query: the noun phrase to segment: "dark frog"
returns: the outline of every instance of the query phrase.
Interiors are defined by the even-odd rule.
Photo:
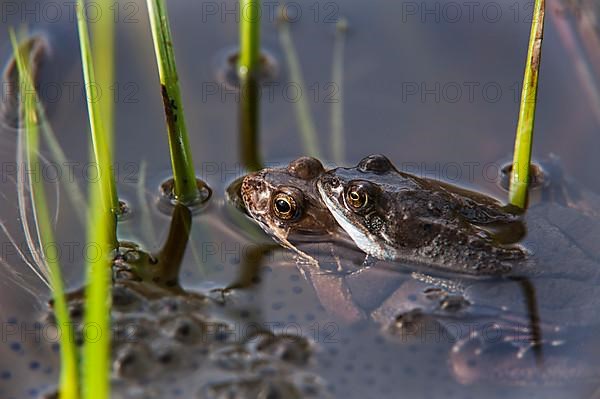
[[[505,207],[493,198],[441,182],[398,171],[387,158],[381,155],[373,155],[363,159],[355,168],[336,168],[321,175],[318,182],[318,188],[322,199],[337,221],[364,252],[377,259],[418,263],[464,273],[481,275],[508,273],[515,264],[527,258],[527,251],[516,243],[524,235],[524,228],[520,216]]]
[[[373,315],[385,323],[394,316],[403,325],[425,316],[453,324],[474,321],[487,328],[466,335],[460,334],[450,356],[451,368],[459,380],[466,382],[486,380],[520,385],[541,384],[560,384],[597,378],[600,369],[595,352],[600,321],[595,303],[598,297],[600,219],[598,215],[600,200],[597,195],[580,188],[562,174],[556,158],[552,158],[539,169],[541,177],[530,190],[532,200],[526,214],[518,216],[492,199],[438,182],[399,172],[383,156],[371,156],[362,160],[356,168],[339,168],[323,174],[318,183],[321,195],[336,218],[365,252],[380,258],[440,267],[446,270],[478,274],[501,273],[502,278],[485,279],[461,278],[459,291],[447,294],[436,281],[418,289],[419,284],[407,283],[387,299]],[[409,294],[422,300],[418,307],[406,300]],[[456,302],[460,304],[459,312],[449,312]],[[447,303],[453,295],[459,300]],[[447,281],[458,281],[456,274]],[[431,295],[439,291],[444,295]]]

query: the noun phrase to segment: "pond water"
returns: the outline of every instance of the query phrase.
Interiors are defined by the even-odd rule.
[[[317,133],[321,159],[333,163],[332,110],[342,101],[344,142],[343,164],[352,165],[368,154],[384,153],[401,169],[469,187],[504,199],[505,193],[497,187],[498,170],[511,156],[530,21],[531,2],[507,0],[492,2],[299,1],[263,3],[262,46],[276,60],[276,74],[261,87],[259,151],[265,164],[278,166],[306,153],[296,112],[300,96],[307,100]],[[243,341],[255,328],[305,337],[310,342],[306,357],[291,366],[265,360],[276,371],[289,366],[287,381],[309,375],[312,381],[299,397],[382,397],[430,398],[521,397],[592,398],[600,382],[599,364],[590,359],[599,323],[583,310],[568,320],[549,311],[556,289],[569,292],[568,309],[588,309],[581,304],[594,302],[593,284],[545,288],[537,283],[541,323],[579,324],[567,346],[548,341],[545,362],[538,363],[528,351],[523,379],[515,376],[513,360],[494,352],[479,373],[460,373],[470,360],[456,356],[456,339],[435,326],[395,336],[370,317],[357,323],[325,297],[332,291],[344,289],[340,279],[319,279],[299,266],[294,254],[274,244],[261,230],[226,201],[226,187],[247,172],[239,156],[238,93],[219,80],[226,58],[238,41],[236,1],[169,2],[169,10],[189,133],[198,176],[210,185],[214,194],[206,207],[193,215],[192,234],[182,263],[179,282],[184,290],[217,300],[219,290],[231,286],[253,262],[258,264],[253,283],[227,293],[224,305],[208,315],[234,326],[233,341]],[[116,117],[115,169],[120,196],[129,203],[133,212],[119,224],[119,238],[139,243],[146,252],[158,251],[166,238],[170,218],[158,208],[158,187],[171,172],[163,113],[145,4],[138,1],[120,2],[103,11],[117,20],[116,84],[104,93],[115,97]],[[536,122],[534,157],[559,156],[563,172],[587,192],[600,192],[598,148],[600,144],[598,109],[594,107],[597,89],[588,78],[595,78],[594,28],[586,18],[575,19],[570,5],[548,0]],[[40,71],[40,90],[53,128],[70,164],[54,164],[61,177],[45,177],[50,187],[73,178],[83,190],[90,168],[87,147],[87,119],[75,23],[66,2],[3,2],[3,27],[25,24],[47,37],[53,53]],[[36,397],[54,387],[58,365],[55,336],[43,326],[49,292],[25,266],[7,238],[3,238],[0,301],[0,398]],[[194,368],[184,361],[177,366],[163,366],[150,381],[116,374],[116,397],[235,397],[209,385],[227,381],[237,373],[206,365]],[[84,281],[85,230],[62,187],[59,201],[50,201],[58,211],[57,234],[63,267],[70,290],[78,289]],[[3,203],[0,218],[18,245],[25,247],[13,184],[17,130],[3,125],[1,141]],[[376,310],[415,269],[376,264],[371,277],[349,283],[366,313]],[[291,79],[274,11],[279,4],[288,12],[290,33],[302,69],[304,85]],[[560,223],[548,216],[570,241],[565,248],[582,247],[592,265],[598,265],[598,247],[568,213]],[[343,16],[349,23],[344,39],[343,86],[332,79],[337,20]],[[5,28],[0,33],[0,56],[7,61],[11,54]],[[552,256],[552,244],[537,242],[543,258]],[[474,296],[498,295],[493,287],[481,286]],[[580,264],[564,255],[562,273],[569,274],[569,263]],[[523,299],[514,311],[526,313],[528,303]],[[181,343],[178,356],[188,360],[190,354]],[[257,259],[255,253],[264,246],[272,249]],[[574,372],[581,357],[586,372]],[[468,323],[455,322],[453,328],[469,329]],[[517,282],[507,292],[521,292]]]

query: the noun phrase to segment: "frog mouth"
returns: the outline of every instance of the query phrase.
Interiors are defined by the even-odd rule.
[[[282,246],[295,252],[300,256],[305,259],[308,263],[318,267],[319,263],[318,261],[308,254],[298,249],[296,245],[289,241],[290,229],[288,228],[277,226],[270,224],[265,221],[265,215],[269,211],[259,212],[249,206],[247,202],[251,197],[247,194],[245,201],[246,212],[249,218],[251,218],[265,233]],[[250,193],[250,190],[246,191]]]

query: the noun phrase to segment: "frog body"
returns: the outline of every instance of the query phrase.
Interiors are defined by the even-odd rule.
[[[425,264],[442,269],[477,275],[500,275],[510,272],[515,263],[524,261],[527,257],[527,251],[515,243],[524,235],[524,227],[519,216],[490,197],[433,180],[422,178],[397,170],[388,159],[380,155],[374,155],[364,158],[355,168],[337,168],[322,174],[319,178],[317,185],[322,199],[338,222],[348,233],[363,251],[377,259]]]

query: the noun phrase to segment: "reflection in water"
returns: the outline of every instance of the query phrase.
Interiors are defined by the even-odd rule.
[[[249,75],[240,76],[239,83],[240,96],[239,115],[240,159],[244,167],[250,171],[256,171],[263,167],[259,152],[259,137],[260,111],[259,107],[260,101],[259,95],[260,87],[257,79]]]
[[[535,356],[538,367],[543,367],[542,338],[541,324],[538,307],[535,286],[528,278],[516,277],[512,279],[518,282],[521,287],[526,306],[527,315],[528,315],[531,332],[531,343]]]
[[[153,280],[154,283],[168,287],[179,286],[179,272],[189,239],[191,228],[192,213],[188,207],[178,204],[174,208],[168,235],[164,244],[160,251],[156,256],[158,274],[161,278],[158,282]]]
[[[342,17],[336,24],[336,31],[333,51],[332,74],[332,83],[334,91],[334,97],[331,101],[331,140],[332,158],[335,163],[342,166],[346,160],[346,151],[345,147],[343,106],[344,60],[344,54],[346,35],[348,28],[348,22]]]
[[[275,250],[279,248],[279,246],[273,243],[274,244],[265,244],[250,248],[246,253],[242,260],[239,273],[235,281],[234,281],[225,288],[226,291],[236,289],[247,289],[258,283],[261,269],[264,264],[264,261],[267,256]]]
[[[18,92],[19,80],[16,61],[13,57],[6,66],[2,75],[2,99],[0,102],[0,126],[4,128],[18,128],[20,125],[19,108],[20,105]],[[21,51],[28,55],[29,62],[28,69],[34,84],[38,85],[38,79],[40,70],[50,53],[50,47],[46,38],[42,35],[36,35],[28,38],[20,44]]]

